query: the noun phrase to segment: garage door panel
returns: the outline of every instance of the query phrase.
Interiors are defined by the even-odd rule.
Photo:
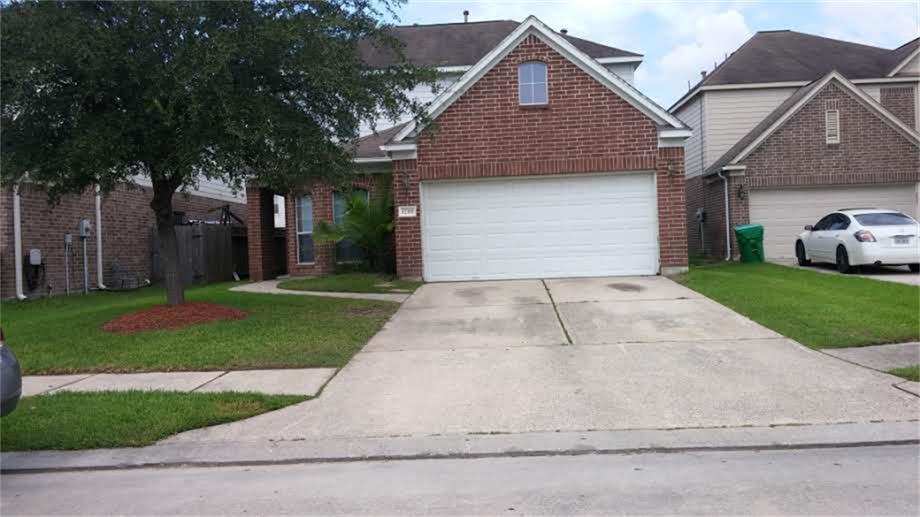
[[[898,210],[917,218],[917,188],[915,184],[901,185],[863,186],[760,190],[750,191],[750,222],[765,225],[764,248],[768,258],[794,258],[794,244],[797,235],[803,231],[805,225],[814,225],[821,217],[841,208],[877,207]]]
[[[656,194],[653,174],[587,176],[423,183],[423,256],[426,280],[492,279],[656,273],[658,259]]]

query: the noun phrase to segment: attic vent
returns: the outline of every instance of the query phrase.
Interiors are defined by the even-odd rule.
[[[826,100],[825,125],[826,144],[840,144],[840,131],[839,112],[837,104],[837,100]]]

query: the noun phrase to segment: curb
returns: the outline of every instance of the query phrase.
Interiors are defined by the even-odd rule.
[[[893,422],[774,426],[566,432],[542,432],[511,434],[476,434],[328,439],[312,440],[165,443],[142,448],[104,449],[85,451],[6,452],[0,456],[0,474],[16,474],[158,468],[244,466],[343,462],[545,456],[608,455],[721,451],[806,449],[920,444],[920,427],[916,420]]]

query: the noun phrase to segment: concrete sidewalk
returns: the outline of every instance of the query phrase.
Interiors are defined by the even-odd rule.
[[[887,371],[897,368],[907,367],[920,364],[920,342],[905,343],[882,345],[829,349],[821,350],[826,354],[879,371]]]
[[[282,289],[277,286],[282,280],[269,280],[267,281],[257,282],[234,287],[229,290],[233,291],[266,294],[305,295],[312,296],[371,300],[401,303],[407,300],[411,295],[411,293],[402,294],[400,293],[363,293],[341,292],[309,291],[303,291],[287,289]]]
[[[855,276],[888,282],[899,283],[909,285],[920,286],[920,274],[910,272],[906,266],[861,266]],[[789,267],[821,273],[839,275],[834,264],[824,263],[813,263],[806,267],[799,266],[795,258],[768,258],[767,261],[776,264]]]
[[[335,372],[336,368],[311,368],[307,369],[288,369],[186,372],[165,372],[122,374],[93,374],[38,376],[27,376],[23,378],[23,397],[66,391],[77,392],[104,391],[153,390],[188,392],[220,392],[224,391],[253,392],[268,394],[315,395]]]

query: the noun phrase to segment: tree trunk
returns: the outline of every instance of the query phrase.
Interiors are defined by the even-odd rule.
[[[167,302],[170,306],[184,303],[184,289],[179,272],[179,259],[172,199],[174,190],[166,181],[154,180],[153,185],[154,196],[151,204],[156,216],[156,222],[160,251],[160,258],[164,281],[167,293]]]

